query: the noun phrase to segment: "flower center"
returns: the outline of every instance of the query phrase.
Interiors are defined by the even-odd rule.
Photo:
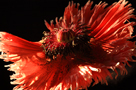
[[[57,34],[57,40],[58,42],[62,42],[67,43],[73,40],[75,37],[74,31],[70,29],[62,29],[64,30],[59,30]]]

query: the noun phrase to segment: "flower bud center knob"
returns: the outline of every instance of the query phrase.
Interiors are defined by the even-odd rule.
[[[75,38],[74,31],[70,29],[62,29],[64,30],[59,30],[57,34],[57,40],[58,42],[62,42],[67,43],[71,41]]]

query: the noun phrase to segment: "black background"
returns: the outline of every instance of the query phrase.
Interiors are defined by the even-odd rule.
[[[68,5],[69,1],[70,0],[8,0],[3,0],[5,1],[0,1],[0,16],[1,14],[0,21],[0,31],[5,31],[11,33],[15,35],[31,41],[39,41],[42,37],[43,36],[42,32],[48,29],[46,27],[44,24],[44,20],[48,20],[46,21],[50,22],[50,20],[55,20],[56,17],[60,17],[63,16],[63,13],[66,6]],[[129,72],[129,74],[125,76],[121,76],[116,79],[118,80],[115,80],[109,81],[109,85],[108,86],[99,84],[94,86],[95,87],[89,87],[89,90],[120,90],[136,90],[135,84],[136,82],[136,63],[130,63],[132,66],[132,68],[127,68]],[[1,82],[0,86],[0,90],[12,90],[12,89],[14,86],[10,84],[9,74],[10,75],[14,73],[6,70],[8,68],[4,68],[4,65],[9,63],[6,63],[2,60],[0,60],[0,82]],[[85,4],[88,0],[72,0],[76,3],[80,3],[80,6],[84,6]],[[114,2],[119,0],[102,0],[104,3],[104,1],[108,3],[110,5]],[[135,0],[129,0],[129,3],[132,3],[132,7],[136,8]],[[97,4],[101,1],[97,0],[94,0],[94,4],[93,5]]]

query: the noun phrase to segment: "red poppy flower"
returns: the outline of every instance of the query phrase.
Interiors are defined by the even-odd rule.
[[[53,24],[53,20],[49,25],[45,20],[45,24],[50,31],[51,32],[44,32],[44,38],[38,42],[31,42],[5,32],[0,32],[0,49],[1,53],[0,58],[4,59],[4,61],[10,61],[14,63],[6,66],[11,68],[7,69],[16,72],[11,77],[11,79],[16,79],[10,84],[18,84],[14,89],[15,90],[21,89],[26,90],[65,90],[70,89],[74,90],[81,89],[86,89],[93,81],[93,86],[99,82],[107,84],[107,77],[113,78],[113,77],[108,69],[112,69],[118,76],[118,73],[116,69],[120,69],[122,75],[128,72],[125,67],[126,63],[129,66],[128,61],[134,61],[131,56],[136,56],[135,44],[136,43],[128,40],[131,39],[135,36],[131,36],[133,32],[133,27],[136,23],[127,21],[131,18],[136,18],[133,14],[132,14],[134,10],[131,6],[131,4],[127,4],[126,0],[121,0],[115,3],[108,7],[106,7],[107,3],[102,3],[100,2],[97,6],[96,4],[92,10],[90,10],[93,2],[88,1],[84,7],[79,10],[79,4],[76,5],[72,2],[66,7],[64,12],[64,16],[58,20],[56,17],[56,24]]]

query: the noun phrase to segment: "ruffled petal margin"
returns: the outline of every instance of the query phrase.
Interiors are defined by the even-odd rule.
[[[0,46],[3,53],[1,56],[6,60],[4,61],[10,61],[15,63],[8,65],[9,69],[10,70],[15,72],[16,73],[11,76],[11,79],[17,79],[14,81],[10,83],[13,84],[18,84],[13,90],[23,89],[24,90],[29,90],[27,89],[36,90],[62,90],[66,90],[70,88],[75,90],[82,89],[87,89],[87,86],[88,88],[93,81],[93,85],[94,85],[100,82],[103,84],[104,83],[108,84],[106,78],[108,77],[113,78],[109,70],[107,69],[111,69],[114,71],[118,74],[116,68],[119,68],[122,74],[127,73],[127,71],[125,68],[125,64],[129,61],[133,61],[130,57],[135,54],[131,51],[134,51],[134,43],[130,41],[126,41],[126,39],[123,39],[119,41],[115,41],[111,44],[114,45],[121,45],[118,47],[114,46],[112,46],[117,48],[112,51],[112,54],[115,54],[112,58],[114,58],[113,59],[109,61],[106,57],[103,59],[101,57],[97,57],[102,54],[100,52],[95,60],[92,59],[88,59],[94,63],[91,64],[85,63],[80,62],[79,59],[83,59],[87,60],[88,58],[84,58],[83,56],[77,56],[78,58],[74,56],[67,56],[66,59],[68,61],[62,60],[60,55],[56,60],[54,60],[49,63],[45,62],[47,61],[45,57],[45,55],[42,50],[43,50],[40,46],[42,45],[37,42],[30,42],[5,32],[0,32],[1,38]],[[93,51],[95,56],[100,50],[97,46]],[[115,53],[119,53],[116,51],[119,50],[120,54]],[[107,57],[111,56],[112,55],[107,55]],[[16,43],[16,42],[20,42],[21,43]],[[94,50],[97,49],[99,50]]]

